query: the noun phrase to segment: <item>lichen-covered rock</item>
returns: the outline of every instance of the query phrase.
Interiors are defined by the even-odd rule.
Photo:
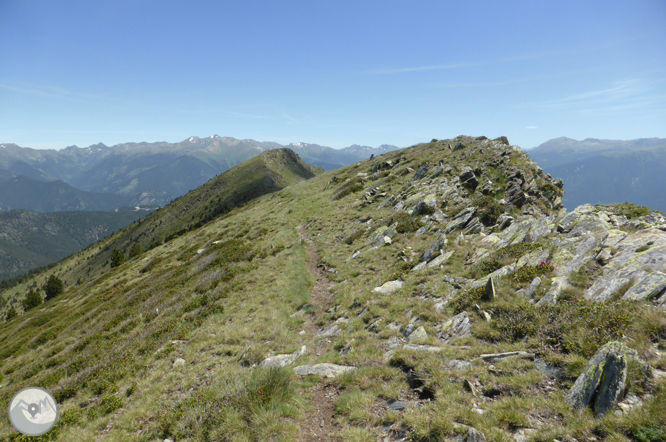
[[[454,339],[471,335],[471,325],[468,314],[466,311],[451,318],[444,323],[441,328],[441,331],[437,333],[437,337],[447,343],[448,343]]]
[[[604,243],[615,250],[613,257],[603,268],[603,273],[595,279],[594,283],[585,293],[586,298],[597,301],[604,301],[610,298],[619,288],[633,280],[634,283],[621,299],[628,300],[635,300],[654,299],[659,304],[666,301],[666,234],[659,229],[648,228],[637,232],[628,233],[610,230],[608,238]]]
[[[583,372],[577,379],[566,398],[568,403],[575,409],[579,410],[590,406],[596,415],[602,415],[613,409],[624,396],[627,385],[627,371],[628,359],[636,353],[619,342],[613,341],[608,343],[598,350],[592,358]]]
[[[482,300],[487,301],[493,301],[495,298],[496,294],[494,285],[493,278],[488,278],[483,295]]]
[[[392,224],[394,225],[388,226],[384,226],[377,228],[374,232],[370,234],[365,244],[373,244],[376,246],[380,246],[384,244],[384,237],[388,236],[390,238],[394,236],[396,232],[397,223]]]
[[[439,266],[445,263],[453,256],[454,252],[455,251],[451,251],[443,253],[442,253],[427,264],[427,267],[430,268]]]
[[[409,335],[408,340],[410,342],[422,341],[426,339],[427,337],[427,333],[424,327],[421,326],[415,330]]]
[[[497,225],[499,229],[499,230],[503,230],[507,228],[511,225],[513,221],[513,217],[512,217],[506,213],[502,214],[501,214],[497,221]]]
[[[444,230],[444,233],[447,234],[452,232],[456,230],[463,229],[472,218],[476,212],[477,207],[473,206],[464,209],[455,216],[447,225]]]

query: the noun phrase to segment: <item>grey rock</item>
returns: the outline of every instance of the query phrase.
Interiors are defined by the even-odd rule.
[[[509,227],[512,223],[514,219],[514,218],[509,215],[505,213],[501,215],[500,216],[497,221],[497,225],[500,230],[503,230]]]
[[[410,323],[405,328],[402,333],[404,337],[405,336],[407,338],[412,334],[415,329],[415,327],[414,325]]]
[[[552,232],[555,227],[554,217],[543,217],[536,220],[532,225],[527,235],[526,234],[525,242],[532,243],[536,242],[536,240]]]
[[[428,168],[423,166],[416,171],[411,181],[415,181],[419,180],[424,177],[427,173],[428,172]]]
[[[473,206],[464,209],[455,216],[447,225],[444,230],[444,233],[447,234],[457,230],[463,229],[472,218],[477,211],[477,207]]]
[[[530,284],[528,288],[519,290],[518,289],[517,293],[531,299],[534,295],[536,291],[536,290],[541,283],[542,281],[540,277],[535,277]]]
[[[447,218],[442,211],[438,209],[432,216],[436,221],[441,222],[445,221]]]
[[[356,367],[339,365],[330,363],[322,363],[318,364],[297,366],[293,369],[299,376],[313,375],[317,375],[329,378],[333,378],[356,369]]]
[[[420,260],[422,262],[428,262],[432,259],[443,249],[447,246],[448,242],[447,238],[444,234],[440,234],[437,238],[434,243],[430,245],[428,249],[425,251]]]
[[[427,333],[424,327],[421,326],[411,333],[408,337],[408,341],[410,342],[421,341],[426,339],[427,337]]]
[[[334,324],[334,325],[330,327],[320,331],[317,335],[319,337],[328,337],[336,335],[340,332],[340,330],[337,324]]]
[[[292,364],[298,359],[302,356],[308,352],[306,346],[302,346],[300,349],[292,354],[281,354],[270,357],[261,362],[258,367],[262,368],[281,367]]]
[[[485,434],[473,428],[470,428],[467,434],[467,437],[466,442],[486,442],[486,439]]]
[[[455,251],[448,251],[450,252],[442,253],[431,261],[427,263],[427,267],[430,268],[439,266],[445,263],[453,256],[454,252]]]
[[[568,286],[567,277],[556,277],[552,278],[552,282],[550,290],[537,302],[536,306],[554,306],[557,302],[559,296],[561,292],[564,288]]]
[[[388,226],[384,226],[380,227],[370,234],[365,244],[373,244],[376,246],[380,246],[384,244],[384,237],[389,236],[387,237],[391,238],[396,234],[397,223],[392,224],[394,225]]]
[[[400,280],[396,280],[392,281],[388,281],[381,286],[373,289],[372,292],[387,294],[395,292],[397,290],[401,289],[404,283]]]
[[[460,232],[460,233],[456,239],[455,242],[456,245],[464,244],[465,240],[465,237],[463,232]]]
[[[394,350],[400,347],[401,345],[400,340],[396,337],[392,337],[387,340],[386,347],[387,350]]]
[[[491,277],[492,278],[488,278],[488,280],[486,284],[482,300],[487,301],[492,301],[495,299],[496,293],[494,285],[493,278]]]
[[[368,327],[368,331],[374,333],[378,333],[379,329],[379,326],[381,322],[381,320],[376,320]]]
[[[449,319],[442,325],[441,330],[438,334],[437,337],[447,343],[451,342],[454,339],[471,335],[471,323],[467,312],[465,311]]]
[[[398,400],[388,401],[388,408],[395,411],[400,411],[406,409],[409,405],[409,403],[404,401]]]
[[[648,274],[640,280],[623,295],[621,299],[624,300],[648,300],[661,298],[666,292],[666,273],[655,271]]]
[[[181,358],[178,358],[174,361],[173,366],[174,368],[180,366],[184,366],[186,361],[185,360]]]
[[[474,171],[468,166],[463,167],[463,172],[459,175],[460,183],[465,187],[475,190],[479,183],[477,178],[474,173]]]
[[[414,217],[418,216],[426,205],[424,201],[420,201],[411,212],[411,216]]]
[[[508,187],[505,193],[505,200],[510,204],[517,207],[522,207],[527,200],[526,196],[519,185],[514,182]]]
[[[483,226],[478,217],[475,217],[468,222],[463,231],[466,234],[473,234],[481,232],[483,230]]]
[[[567,402],[575,409],[579,410],[591,406],[596,415],[602,415],[612,410],[623,397],[626,387],[628,358],[632,357],[635,353],[618,341],[612,341],[605,345],[596,352],[581,375],[577,379],[567,396]]]

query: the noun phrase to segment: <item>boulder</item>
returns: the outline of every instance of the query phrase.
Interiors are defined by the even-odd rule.
[[[666,292],[666,274],[661,272],[655,271],[647,275],[632,287],[622,296],[621,300],[641,300],[660,299]]]
[[[399,289],[403,287],[404,282],[400,280],[396,280],[392,281],[388,281],[381,286],[373,289],[372,292],[387,294],[392,293]]]
[[[430,268],[439,266],[445,263],[453,256],[454,252],[455,251],[451,251],[444,253],[443,254],[440,250],[440,255],[435,258],[427,264],[427,267]]]
[[[394,225],[388,226],[384,226],[380,227],[370,234],[365,244],[373,244],[376,246],[380,246],[384,244],[384,237],[388,236],[390,238],[396,234],[397,223],[392,224]]]
[[[499,229],[499,230],[503,230],[507,228],[511,225],[513,221],[513,217],[505,213],[500,215],[496,223]]]
[[[444,367],[453,370],[468,370],[471,368],[472,364],[466,361],[455,359],[445,359],[443,362]]]
[[[434,243],[430,245],[428,249],[425,251],[420,260],[422,262],[428,262],[436,256],[448,243],[447,237],[443,233],[437,237]]]
[[[550,290],[537,302],[536,306],[554,306],[557,302],[559,296],[561,292],[568,284],[566,277],[553,277]]]
[[[528,199],[520,187],[520,185],[513,181],[512,184],[508,188],[505,193],[505,199],[507,203],[517,207],[522,207]]]
[[[292,364],[307,352],[306,346],[302,346],[299,350],[291,354],[281,354],[270,357],[261,362],[258,367],[262,368],[281,367]]]
[[[444,233],[447,234],[452,232],[456,230],[463,229],[472,218],[477,211],[477,207],[469,207],[464,209],[455,216],[447,225],[444,230]]]
[[[408,341],[410,342],[421,341],[425,340],[427,337],[427,333],[424,327],[422,327],[422,326],[412,332],[408,337]]]
[[[483,230],[483,226],[478,217],[476,217],[472,219],[467,224],[464,229],[464,233],[467,234],[472,234],[481,232]]]
[[[530,284],[528,288],[519,290],[516,292],[521,295],[531,299],[534,295],[536,291],[536,290],[541,283],[542,281],[540,277],[535,277]]]
[[[350,366],[345,366],[329,363],[318,363],[320,364],[305,365],[294,367],[294,371],[301,376],[312,375],[316,375],[329,378],[333,378],[356,369],[356,367]]]
[[[465,311],[447,320],[441,327],[441,331],[437,333],[437,337],[447,343],[451,342],[454,339],[471,335],[471,323],[467,312]]]
[[[628,361],[635,353],[618,341],[611,341],[598,350],[592,358],[583,372],[577,379],[567,396],[566,400],[574,409],[579,410],[589,406],[597,416],[602,415],[610,411],[623,399],[627,386],[627,369]]]
[[[414,177],[413,175],[412,181],[416,181],[421,179],[422,178],[427,174],[428,170],[428,168],[423,166],[416,171]]]
[[[472,190],[476,189],[479,183],[477,178],[473,170],[467,166],[463,168],[463,172],[459,176],[460,182],[462,186],[466,187]]]

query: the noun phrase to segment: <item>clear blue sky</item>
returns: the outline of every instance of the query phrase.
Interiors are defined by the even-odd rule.
[[[38,148],[61,148],[73,144],[84,146],[99,142],[109,145],[129,141],[180,141],[192,135],[203,137],[215,134],[283,143],[302,141],[339,148],[355,143],[374,146],[386,143],[403,147],[419,142],[461,135],[507,136],[512,143],[529,149],[553,137],[625,139],[666,136],[666,1],[385,1],[185,1],[151,0],[76,1],[0,0],[0,141]]]

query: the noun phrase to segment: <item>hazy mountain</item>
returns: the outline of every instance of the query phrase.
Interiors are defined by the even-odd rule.
[[[26,385],[38,385],[54,395],[62,418],[46,438],[55,442],[100,439],[118,441],[357,441],[534,440],[663,441],[666,433],[663,341],[666,336],[666,219],[629,204],[606,207],[582,206],[569,213],[561,209],[562,182],[549,177],[518,148],[501,139],[462,136],[376,156],[330,172],[316,171],[287,149],[265,152],[235,167],[137,223],[2,292],[0,307],[6,316],[0,328],[1,402],[5,404]],[[63,293],[26,311],[22,302],[32,289],[40,290],[52,275],[67,284]],[[154,246],[121,264],[120,252],[127,253],[137,242]],[[7,419],[0,420],[0,440],[20,440]],[[117,259],[112,268],[109,258],[114,248]]]
[[[59,150],[39,150],[20,147],[14,144],[0,144],[0,181],[21,175],[44,181],[60,180],[78,189],[93,192],[111,193],[127,197],[127,204],[134,205],[156,204],[163,205],[197,187],[219,174],[267,150],[286,147],[275,142],[260,142],[250,139],[242,140],[214,135],[206,138],[192,137],[178,143],[157,142],[153,143],[124,143],[109,147],[101,143],[84,148],[72,146]],[[355,146],[339,150],[310,143],[293,143],[288,146],[309,164],[329,171],[368,158],[373,154],[380,154],[398,147],[385,145],[377,149]]]
[[[666,167],[666,139],[608,140],[588,139],[581,141],[561,137],[544,143],[528,152],[531,158],[550,175],[564,179],[567,190],[564,199],[564,206],[570,210],[579,205],[587,203],[596,204],[607,204],[629,201],[666,212],[666,196],[663,191],[666,186],[666,175],[662,172]]]
[[[130,201],[129,197],[107,193],[86,192],[73,187],[60,180],[46,182],[20,175],[22,176],[14,177],[0,183],[0,212],[9,210],[22,209],[40,212],[75,211],[108,211],[128,205]]]
[[[15,210],[0,213],[0,280],[10,278],[36,268],[55,262],[105,238],[148,214],[146,210],[115,212],[58,212],[45,214],[22,210]]]

